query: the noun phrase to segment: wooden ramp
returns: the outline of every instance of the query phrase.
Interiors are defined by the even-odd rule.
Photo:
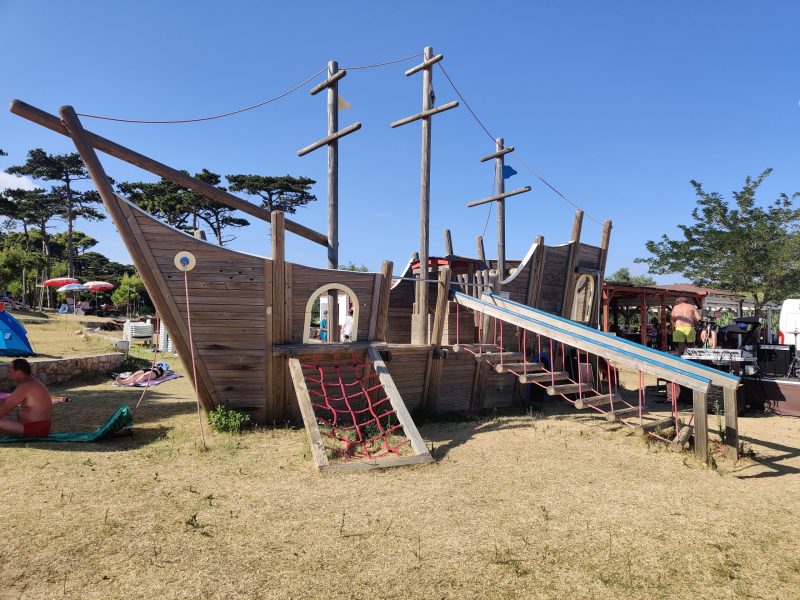
[[[582,353],[603,358],[611,365],[625,367],[643,374],[649,374],[694,390],[694,428],[682,428],[672,441],[673,448],[680,448],[693,432],[695,438],[695,452],[701,460],[708,461],[706,397],[712,384],[723,389],[725,401],[726,443],[728,456],[734,459],[738,458],[738,432],[736,394],[740,381],[738,377],[602,332],[561,317],[488,293],[477,298],[452,289],[451,296],[459,305],[576,350],[579,364]],[[477,360],[500,361],[495,370],[517,374],[521,383],[533,383],[544,386],[549,395],[559,395],[570,401],[578,408],[589,408],[604,414],[609,421],[620,421],[635,427],[639,434],[653,434],[668,425],[666,419],[644,420],[641,408],[627,403],[615,394],[601,394],[589,380],[569,381],[567,372],[546,370],[538,364],[519,362],[519,353],[506,352],[494,345],[473,345],[477,348],[463,346],[464,350],[474,353]],[[454,346],[454,351],[459,351],[462,347]]]
[[[288,365],[310,446],[314,467],[320,471],[343,471],[366,470],[425,463],[433,460],[408,411],[377,348],[371,344],[364,352],[344,354],[338,357],[332,353],[304,358],[288,358]]]

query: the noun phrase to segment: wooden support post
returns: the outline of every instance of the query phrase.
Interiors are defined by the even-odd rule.
[[[186,187],[204,196],[231,208],[238,210],[265,221],[270,222],[270,212],[259,206],[246,201],[228,192],[190,176],[183,171],[175,169],[91,132],[82,130],[87,143],[95,149],[148,171],[179,185]],[[10,107],[11,112],[60,134],[70,137],[68,130],[59,118],[19,100],[13,100]],[[309,228],[287,219],[285,222],[287,230],[316,243],[323,245],[329,244],[326,236]]]
[[[448,267],[442,267],[439,271],[437,292],[437,296],[435,312],[430,343],[438,347],[441,346],[446,315],[449,301],[448,299],[451,275],[451,269]]]
[[[500,292],[501,283],[505,278],[505,199],[501,198],[497,200],[497,275],[494,289],[496,293]],[[505,194],[505,188],[503,172],[504,162],[504,154],[499,154],[495,160],[495,185],[497,196]],[[499,153],[504,147],[504,138],[496,138],[496,152]]]
[[[640,343],[645,346],[649,345],[648,344],[647,334],[648,322],[648,317],[646,296],[645,292],[640,295],[640,300],[641,304],[640,309]]]
[[[480,234],[476,238],[477,251],[478,257],[482,262],[486,262],[485,250],[484,245],[483,238]]]
[[[451,232],[449,229],[445,229],[444,233],[445,247],[445,252],[446,256],[453,256],[454,252],[453,251]]]
[[[383,284],[378,309],[378,317],[376,325],[376,341],[388,342],[388,322],[389,304],[391,289],[393,266],[392,261],[384,261],[382,265],[381,272],[383,276]]]
[[[271,260],[264,260],[264,270],[265,282],[264,286],[265,296],[265,410],[264,424],[275,423],[274,407],[275,403],[274,385],[273,324],[273,307],[274,297],[273,270],[274,262]]]
[[[328,164],[327,168],[328,200],[328,269],[338,269],[338,251],[339,247],[338,236],[338,138],[333,138],[328,145]],[[328,87],[327,100],[327,129],[329,138],[338,131],[338,78]],[[329,296],[328,340],[335,343],[339,341],[339,323],[338,290],[330,289]],[[329,77],[337,74],[339,64],[335,61],[330,61],[328,65]]]
[[[731,460],[735,461],[739,459],[738,422],[738,414],[737,391],[729,388],[723,388],[725,423],[725,434],[726,456]]]
[[[660,324],[661,350],[666,352],[668,348],[667,332],[666,323],[666,296],[663,292],[660,296]]]
[[[428,294],[427,285],[424,281],[428,276],[429,242],[430,196],[431,123],[431,116],[458,106],[458,102],[452,102],[433,108],[432,68],[434,64],[442,59],[442,55],[434,56],[432,47],[426,47],[423,52],[423,63],[406,71],[406,77],[421,71],[423,75],[422,86],[422,111],[415,115],[393,122],[392,127],[398,127],[418,120],[422,120],[420,207],[420,249],[419,253],[420,265],[419,279],[416,284],[416,300],[415,313],[417,317],[415,336],[412,332],[412,339],[416,338],[421,344],[428,340]]]
[[[530,273],[526,298],[526,304],[534,308],[538,302],[539,292],[541,288],[541,281],[544,269],[545,251],[544,240],[543,236],[539,235],[535,239],[536,250],[533,259],[533,264]]]
[[[300,362],[297,358],[288,358],[288,365],[305,428],[311,450],[313,465],[319,470],[328,465],[327,453],[319,430],[311,399],[309,394]]]
[[[338,88],[339,81],[346,75],[346,71],[339,70],[337,61],[328,61],[328,78],[310,90],[312,96],[327,88],[327,136],[298,151],[298,156],[303,156],[323,146],[327,146],[328,152],[327,176],[328,216],[327,229],[328,269],[339,269],[338,214],[339,210],[338,195],[338,140],[343,137],[360,129],[362,123],[358,122],[339,130],[338,113],[338,105],[339,101]],[[328,294],[328,341],[339,342],[339,330],[338,291],[332,288]]]
[[[417,339],[423,344],[427,339],[428,291],[426,280],[428,276],[429,241],[430,197],[431,122],[430,115],[422,119],[421,181],[420,208],[420,270],[418,286],[418,311],[419,317]],[[423,112],[432,109],[432,69],[429,65],[423,69],[422,104]],[[432,47],[426,47],[422,59],[427,62],[433,58],[433,51]]]
[[[575,214],[571,236],[570,248],[568,258],[566,278],[564,286],[564,294],[562,304],[561,317],[570,318],[574,299],[574,287],[576,279],[576,267],[578,262],[580,251],[580,240],[584,211],[578,210]]]
[[[424,405],[426,411],[435,412],[438,400],[439,384],[444,359],[440,351],[444,330],[444,324],[449,304],[449,292],[451,280],[451,268],[443,267],[439,270],[436,305],[430,343],[434,345],[434,350],[428,354],[428,364],[426,369],[427,379],[425,386]]]
[[[610,220],[606,220],[603,225],[600,247],[601,249],[601,253],[599,269],[602,275],[604,275],[607,259],[612,227],[612,223]],[[598,282],[600,285],[602,282]]]
[[[287,342],[286,311],[286,282],[285,245],[285,221],[283,211],[273,211],[271,215],[272,221],[272,263],[273,267],[272,282],[272,338],[273,344],[283,344]],[[273,379],[272,383],[273,401],[273,422],[277,424],[282,423],[286,416],[286,358],[281,356],[275,356],[273,366]]]
[[[695,454],[697,458],[707,464],[709,463],[708,446],[707,402],[707,394],[694,389],[693,394],[694,428],[694,440]]]

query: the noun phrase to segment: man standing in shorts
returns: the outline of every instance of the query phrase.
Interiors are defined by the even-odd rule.
[[[671,322],[673,329],[673,341],[680,356],[689,344],[694,344],[696,337],[695,326],[701,319],[700,313],[694,304],[690,304],[685,297],[678,297],[671,313]]]

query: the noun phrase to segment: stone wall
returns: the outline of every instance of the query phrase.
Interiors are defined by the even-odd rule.
[[[81,376],[92,376],[109,374],[120,366],[124,357],[124,353],[110,353],[86,356],[58,359],[51,359],[31,361],[33,375],[47,385],[62,383]],[[13,387],[7,378],[7,368],[11,361],[0,364],[0,388],[6,390]]]

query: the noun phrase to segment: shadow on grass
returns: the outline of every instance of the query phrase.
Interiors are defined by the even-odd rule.
[[[800,474],[800,468],[783,464],[784,461],[800,458],[800,448],[785,445],[767,441],[739,434],[739,438],[740,442],[744,441],[755,447],[762,447],[782,453],[774,456],[761,456],[757,455],[749,457],[753,462],[765,468],[766,470],[751,475],[747,475],[736,473],[736,477],[740,479],[756,479]],[[770,415],[763,415],[759,418],[770,418]]]
[[[559,396],[550,397],[544,394],[543,390],[534,390],[530,397],[519,406],[513,408],[489,409],[476,414],[458,413],[439,415],[416,415],[415,422],[420,426],[432,425],[425,432],[427,438],[436,443],[443,442],[441,446],[435,444],[435,458],[440,459],[453,449],[467,442],[473,437],[482,433],[529,428],[536,421],[549,418],[560,418],[595,427],[600,427],[603,431],[610,432],[632,431],[631,427],[619,421],[610,422],[605,419],[603,413],[590,409],[577,410],[573,404]],[[663,401],[663,396],[647,390],[645,397],[645,411],[671,411],[671,404]],[[638,401],[638,391],[624,390],[622,394],[625,400],[635,406]],[[447,424],[462,424],[464,427],[446,427]]]

